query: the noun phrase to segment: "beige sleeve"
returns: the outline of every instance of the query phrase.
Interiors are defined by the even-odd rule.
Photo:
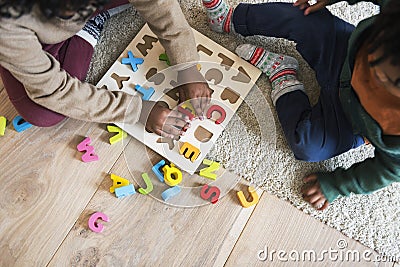
[[[142,103],[140,97],[130,95],[120,91],[110,91],[96,87],[71,76],[60,67],[60,63],[52,56],[43,50],[34,32],[29,29],[21,27],[10,22],[2,21],[0,24],[0,64],[6,69],[19,81],[23,84],[28,95],[33,101],[49,109],[72,118],[88,121],[100,122],[104,123],[113,122],[120,122],[133,123],[137,122],[140,115]]]
[[[183,63],[196,61],[199,59],[193,33],[189,25],[184,16],[177,0],[129,0],[131,2],[146,21],[151,29],[158,37],[161,43],[165,49],[170,61],[173,65]]]

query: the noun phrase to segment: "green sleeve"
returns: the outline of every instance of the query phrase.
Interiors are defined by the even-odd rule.
[[[347,2],[351,5],[355,4],[359,2],[371,2],[377,5],[382,6],[389,0],[346,0],[346,2]],[[344,0],[330,0],[329,3],[329,5],[337,3],[342,1]]]
[[[348,169],[339,168],[332,172],[328,173],[318,173],[318,178],[323,193],[330,203],[340,195],[347,196],[352,192],[356,194],[368,194],[385,187],[394,182],[400,182],[400,159],[387,156],[386,154],[375,151],[375,157],[367,159],[365,161],[355,164]]]

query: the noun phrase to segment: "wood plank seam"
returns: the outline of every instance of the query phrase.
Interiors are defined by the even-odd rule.
[[[254,207],[251,213],[249,217],[248,215],[246,222],[243,226],[240,233],[237,238],[234,244],[231,249],[230,253],[229,254],[226,258],[224,262],[223,267],[226,264],[238,242],[242,236],[243,233],[247,226],[255,211],[258,207],[258,203],[257,202],[255,209]],[[262,198],[263,194],[264,196],[265,191],[262,191],[262,192],[259,196],[260,201],[265,198]],[[240,217],[241,217],[241,213],[240,215],[239,213],[236,220]],[[240,205],[239,202],[238,205]],[[228,232],[227,235],[229,234]]]

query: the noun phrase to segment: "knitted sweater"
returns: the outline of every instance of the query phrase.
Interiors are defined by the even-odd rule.
[[[76,20],[75,16],[69,19],[53,18],[49,20],[44,19],[38,7],[34,6],[31,12],[16,19],[1,19],[0,28],[0,65],[9,71],[19,81],[23,84],[29,97],[35,102],[49,109],[67,116],[81,120],[108,123],[109,122],[124,122],[132,124],[138,121],[140,114],[142,101],[140,97],[130,95],[120,91],[109,91],[79,80],[71,76],[61,68],[59,62],[50,54],[42,50],[42,44],[54,44],[68,39],[81,30],[85,23],[84,21]],[[167,53],[172,64],[184,63],[199,60],[195,45],[194,36],[181,10],[177,0],[129,0],[147,22],[152,30],[156,34]]]
[[[375,156],[353,165],[348,169],[339,168],[332,172],[328,173],[318,173],[318,178],[323,192],[329,202],[331,202],[340,195],[347,196],[352,192],[358,194],[368,194],[387,186],[394,182],[400,182],[400,137],[384,135],[379,125],[366,111],[361,104],[355,92],[351,86],[351,77],[357,52],[366,38],[365,33],[371,26],[375,18],[375,16],[361,21],[350,37],[347,57],[344,63],[340,79],[340,99],[345,112],[352,124],[354,131],[368,138],[375,148]],[[375,0],[374,3],[383,6],[389,1],[387,0]],[[360,1],[355,0],[347,0],[351,5]],[[339,2],[334,0],[331,3]]]

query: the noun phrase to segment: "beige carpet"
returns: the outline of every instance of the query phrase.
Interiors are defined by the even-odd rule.
[[[330,208],[323,212],[316,211],[303,201],[299,192],[302,185],[301,178],[308,173],[320,170],[332,170],[338,167],[349,167],[354,163],[373,156],[373,147],[364,146],[327,161],[316,163],[306,163],[295,160],[289,149],[285,140],[274,110],[269,99],[270,86],[263,74],[257,82],[258,89],[251,92],[226,130],[218,140],[209,156],[222,162],[226,168],[261,186],[267,191],[283,199],[290,201],[294,206],[315,217],[330,226],[342,232],[346,235],[383,254],[400,257],[400,184],[395,184],[368,196],[356,195],[345,198],[340,198],[331,204]],[[284,40],[262,37],[256,37],[244,38],[236,36],[215,33],[209,30],[206,20],[205,12],[199,0],[180,0],[181,6],[191,26],[233,52],[238,44],[248,42],[263,46],[271,51],[288,54],[297,58],[301,64],[299,72],[300,78],[304,83],[312,104],[318,99],[318,86],[313,72],[296,51],[293,43]],[[144,23],[132,7],[108,21],[99,44],[93,58],[88,80],[94,83],[99,80],[137,33]],[[370,4],[363,3],[350,7],[343,2],[329,8],[333,13],[351,23],[356,24],[362,19],[378,12],[378,8]],[[268,102],[259,108],[260,102],[260,94],[264,95]],[[236,5],[239,1],[231,0],[229,4]],[[242,2],[259,3],[264,1],[247,1]]]

